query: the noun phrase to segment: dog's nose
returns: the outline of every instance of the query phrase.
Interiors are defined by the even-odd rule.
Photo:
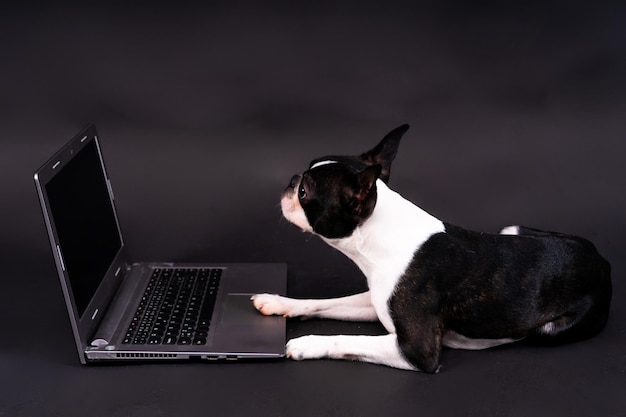
[[[294,175],[291,179],[289,183],[289,188],[295,188],[298,184],[301,178],[301,176],[299,175]]]

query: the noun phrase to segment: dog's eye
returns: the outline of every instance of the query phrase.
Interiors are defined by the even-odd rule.
[[[298,190],[298,197],[300,200],[304,199],[307,195],[306,191],[303,185],[301,184]]]

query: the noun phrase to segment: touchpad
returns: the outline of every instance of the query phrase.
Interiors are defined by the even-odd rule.
[[[252,294],[238,294],[228,294],[226,297],[222,312],[222,317],[221,322],[224,324],[234,325],[253,324],[263,319],[263,315],[255,309],[251,300]]]

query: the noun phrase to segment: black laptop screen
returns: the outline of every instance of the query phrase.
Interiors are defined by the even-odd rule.
[[[109,194],[96,143],[92,140],[75,155],[51,180],[45,187],[62,254],[79,315],[82,316],[85,310],[116,255],[121,247],[121,241],[112,203]]]

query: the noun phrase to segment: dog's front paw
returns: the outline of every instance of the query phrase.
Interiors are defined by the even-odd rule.
[[[256,294],[251,297],[254,307],[260,312],[265,315],[281,315],[285,317],[291,317],[291,308],[288,298],[273,294]]]
[[[329,337],[310,335],[308,336],[304,336],[290,340],[286,346],[286,356],[291,359],[296,360],[317,359],[327,357],[329,353],[327,342]]]

